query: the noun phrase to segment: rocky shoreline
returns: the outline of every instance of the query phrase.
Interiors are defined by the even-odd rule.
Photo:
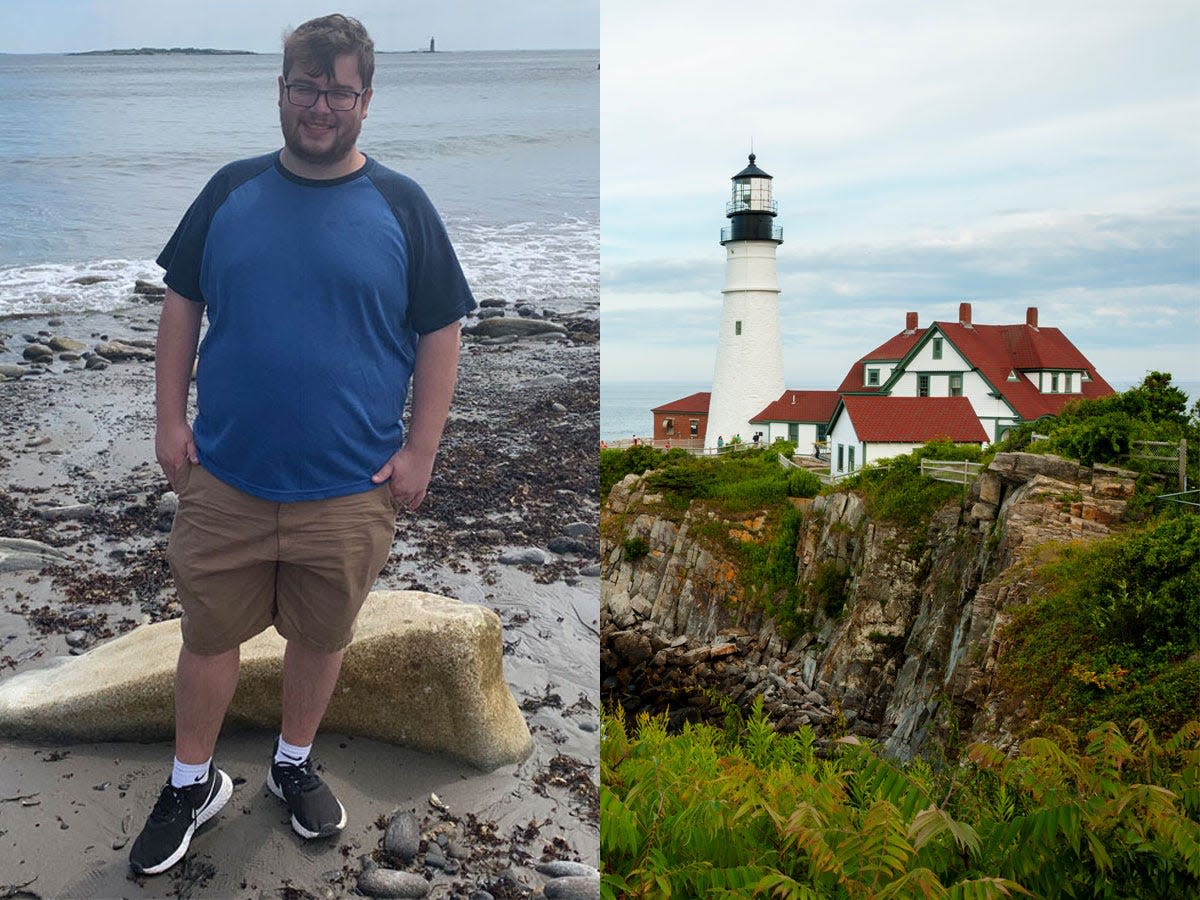
[[[250,896],[337,897],[361,886],[361,854],[387,869],[383,840],[387,822],[405,796],[411,813],[420,815],[420,854],[406,866],[438,897],[533,896],[596,896],[592,893],[558,893],[539,866],[554,862],[598,863],[598,513],[595,450],[598,440],[598,322],[594,308],[565,316],[489,299],[466,325],[458,389],[428,499],[421,509],[400,521],[392,555],[377,588],[429,591],[488,606],[504,625],[505,674],[535,739],[535,754],[520,766],[487,776],[361,738],[319,735],[318,753],[345,779],[359,827],[322,855],[280,838],[281,856],[265,862],[237,842],[253,841],[222,815],[171,878],[129,880],[123,853],[111,851],[139,827],[170,757],[167,746],[102,744],[54,749],[0,738],[0,800],[22,827],[0,829],[0,867],[14,886],[36,876],[20,896],[221,896]],[[153,340],[158,313],[153,286],[143,285],[132,306],[115,312],[0,319],[0,679],[179,613],[164,555],[174,497],[153,459]],[[104,819],[118,812],[119,831],[70,835],[87,849],[77,870],[46,871],[41,841],[64,841],[53,815],[65,824],[84,807]],[[233,774],[246,754],[246,781],[256,780],[256,753],[264,735],[238,734],[228,739]],[[44,761],[46,752],[69,755],[88,790],[76,790]],[[121,785],[119,811],[91,789],[91,779]],[[250,799],[242,813],[273,818],[271,803]],[[388,772],[398,766],[415,775],[394,787]],[[449,842],[467,852],[461,860],[446,851]],[[2,802],[32,795],[36,804]]]

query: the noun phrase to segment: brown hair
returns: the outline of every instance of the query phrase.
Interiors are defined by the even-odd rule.
[[[306,21],[285,37],[283,51],[283,74],[286,79],[294,64],[300,63],[306,67],[306,73],[312,76],[323,75],[328,78],[333,78],[336,59],[349,53],[356,56],[363,89],[371,87],[374,70],[374,44],[362,23],[356,19],[339,14],[332,14]]]

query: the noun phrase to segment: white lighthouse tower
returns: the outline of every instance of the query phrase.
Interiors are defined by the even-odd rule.
[[[772,197],[772,177],[756,166],[754,153],[749,154],[749,165],[732,178],[732,200],[726,205],[730,224],[721,230],[721,242],[727,252],[723,307],[705,441],[706,447],[716,447],[719,436],[727,446],[735,436],[750,444],[754,431],[748,420],[782,395],[784,388],[783,361],[778,305],[779,290],[776,269],[776,247],[783,242],[782,228],[773,224],[778,208]]]

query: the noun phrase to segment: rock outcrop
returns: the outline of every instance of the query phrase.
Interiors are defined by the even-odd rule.
[[[904,758],[922,749],[953,721],[965,738],[984,737],[1004,743],[1014,726],[993,683],[1001,648],[995,636],[1014,605],[1026,602],[1033,587],[1024,570],[1027,551],[1048,541],[1092,540],[1105,536],[1122,519],[1135,487],[1133,472],[1027,453],[1000,453],[960,502],[948,503],[919,534],[891,523],[872,521],[859,497],[846,491],[821,496],[806,504],[796,551],[800,595],[811,597],[814,583],[834,577],[846,602],[832,619],[818,603],[810,602],[809,627],[789,641],[762,611],[762,605],[744,598],[734,562],[714,554],[713,543],[691,537],[702,520],[715,518],[702,504],[693,504],[679,522],[662,513],[661,498],[646,492],[645,479],[632,475],[612,488],[605,510],[601,609],[603,690],[629,707],[670,708],[675,716],[720,713],[713,690],[745,708],[759,695],[779,727],[826,726],[883,741],[889,752]],[[755,540],[756,521],[725,523],[732,532]],[[625,546],[630,537],[643,541],[648,552],[633,560]]]
[[[532,751],[532,737],[503,676],[501,627],[497,616],[485,608],[426,593],[399,591],[371,593],[359,617],[356,636],[346,653],[338,686],[322,726],[327,729],[374,738],[434,753],[449,753],[485,771],[522,760]],[[149,740],[169,738],[173,729],[173,673],[181,642],[178,619],[140,627],[79,657],[65,658],[52,667],[24,672],[0,684],[0,733],[24,737],[91,740]],[[271,628],[242,646],[240,682],[228,715],[229,723],[277,729],[284,641]]]

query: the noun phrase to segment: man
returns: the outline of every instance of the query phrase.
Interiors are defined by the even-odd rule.
[[[167,550],[183,609],[181,650],[175,680],[175,758],[172,774],[130,853],[131,868],[146,875],[164,871],[183,858],[195,829],[216,814],[232,795],[232,780],[211,762],[217,735],[236,686],[240,643],[272,625],[287,641],[283,666],[281,731],[267,775],[267,787],[289,807],[293,829],[305,839],[335,834],[345,825],[347,813],[315,771],[309,752],[337,679],[358,611],[390,552],[397,510],[414,510],[425,496],[458,370],[459,319],[475,305],[442,223],[418,185],[363,155],[355,145],[372,97],[373,43],[360,22],[338,14],[307,21],[286,38],[278,100],[284,143],[282,151],[230,164],[217,173],[190,208],[158,260],[168,286],[158,336],[156,454],[181,503]],[[196,371],[198,415],[190,427],[186,418],[188,388],[204,311],[210,320]],[[400,421],[410,378],[413,392],[410,428],[405,432]]]

